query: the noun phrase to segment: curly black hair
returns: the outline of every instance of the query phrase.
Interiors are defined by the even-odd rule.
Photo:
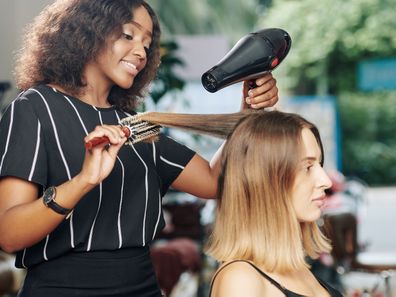
[[[115,86],[111,89],[108,100],[112,104],[116,105],[125,110],[130,111],[134,109],[139,101],[143,99],[146,90],[151,81],[155,78],[160,61],[160,27],[158,19],[152,8],[144,0],[57,0],[42,11],[27,28],[23,42],[23,46],[17,55],[15,71],[15,76],[18,88],[25,90],[37,84],[57,84],[72,95],[79,95],[86,85],[83,75],[84,66],[95,59],[111,37],[122,33],[122,25],[129,22],[133,19],[133,11],[140,6],[145,7],[151,17],[153,24],[152,40],[147,58],[148,63],[135,79],[131,88],[125,89]]]

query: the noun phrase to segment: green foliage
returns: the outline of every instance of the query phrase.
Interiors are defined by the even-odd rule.
[[[356,176],[360,177],[371,185],[387,185],[396,184],[396,135],[395,131],[396,123],[396,91],[391,92],[367,93],[344,93],[339,96],[339,102],[342,134],[345,136],[343,142],[343,162],[344,174]]]
[[[234,42],[243,36],[248,32],[253,31],[262,10],[263,10],[272,2],[269,0],[203,0],[198,1],[162,0],[151,0],[148,2],[152,5],[159,16],[163,31],[166,36],[174,34],[223,34],[230,38],[231,42]]]
[[[286,73],[291,77],[286,86],[298,93],[317,92],[319,82],[324,80],[327,85],[324,91],[335,94],[344,91],[355,91],[355,75],[356,63],[363,59],[375,57],[387,57],[396,55],[396,13],[394,0],[305,0],[294,1],[290,0],[274,0],[272,6],[263,17],[260,23],[263,27],[281,27],[290,33],[293,43],[289,56],[283,66]]]
[[[293,43],[289,55],[279,69],[287,74],[282,76],[283,86],[295,94],[333,94],[338,96],[342,131],[341,136],[342,141],[343,173],[360,177],[371,185],[383,185],[396,184],[396,135],[394,131],[396,124],[396,92],[362,93],[357,90],[356,77],[357,64],[363,60],[396,56],[396,13],[394,0],[301,0],[297,1],[287,0],[274,0],[273,5],[261,21],[262,27],[281,27],[290,33]]]
[[[151,98],[156,105],[164,95],[169,92],[179,91],[183,89],[185,85],[185,81],[174,73],[174,66],[180,65],[183,66],[184,62],[178,58],[175,53],[178,48],[178,44],[174,41],[162,41],[161,44],[161,49],[163,53],[161,59],[161,64],[158,70],[157,76],[155,80],[152,85],[150,92]]]

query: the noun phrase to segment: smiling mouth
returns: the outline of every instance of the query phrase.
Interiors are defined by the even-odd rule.
[[[133,63],[122,60],[121,63],[128,69],[131,74],[135,74],[136,75],[138,71],[137,66],[134,64]]]

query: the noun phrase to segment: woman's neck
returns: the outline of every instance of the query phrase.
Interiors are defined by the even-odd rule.
[[[113,83],[94,62],[86,64],[84,68],[82,77],[84,78],[86,85],[81,91],[79,98],[81,100],[88,104],[98,107],[109,107],[112,105],[108,102],[108,98],[110,91],[114,84]]]
[[[101,92],[98,90],[93,89],[88,86],[84,88],[77,94],[71,93],[65,89],[65,88],[60,85],[52,83],[51,83],[47,85],[61,92],[72,96],[90,105],[97,107],[104,108],[111,107],[112,105],[108,102],[107,98],[109,94],[109,92]]]
[[[109,107],[112,105],[108,102],[108,98],[110,91],[108,90],[102,90],[95,88],[93,88],[88,85],[87,87],[83,88],[80,96],[79,97],[80,100],[88,104],[98,107],[107,108],[105,107]]]

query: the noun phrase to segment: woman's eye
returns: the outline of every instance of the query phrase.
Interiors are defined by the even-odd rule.
[[[125,33],[123,33],[124,38],[128,40],[132,40],[133,38],[133,36]]]
[[[313,166],[314,165],[308,165],[305,167],[305,171],[308,172],[310,171]]]

